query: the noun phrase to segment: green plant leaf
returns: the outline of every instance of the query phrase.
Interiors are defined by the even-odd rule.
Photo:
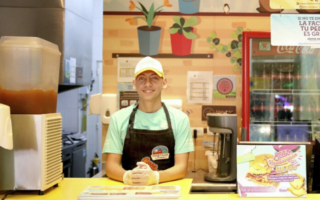
[[[223,50],[228,51],[228,47],[229,46],[225,45],[223,46]]]
[[[180,20],[181,27],[184,27],[185,21],[185,19],[181,17]]]
[[[232,53],[235,54],[235,53],[240,51],[238,50],[240,49],[236,48],[232,50]]]
[[[214,39],[215,37],[216,39],[216,32],[212,32],[211,34],[210,32],[210,37]]]
[[[180,28],[182,27],[178,24],[177,23],[173,24],[172,28]]]
[[[183,33],[181,27],[178,31],[179,35],[182,35]]]
[[[140,5],[142,9],[141,9],[143,13],[144,14],[146,19],[147,19],[148,14],[148,10],[142,5],[144,4],[142,4],[139,2],[138,2]]]
[[[238,27],[236,31],[237,31],[237,34],[242,34],[243,28],[242,27]]]
[[[242,58],[242,55],[239,51],[233,54],[236,58]]]
[[[218,53],[219,51],[220,50],[216,49],[215,53]]]
[[[170,28],[169,31],[170,34],[174,34],[177,33],[180,28]]]
[[[242,42],[239,42],[238,45],[239,48],[242,48]]]
[[[180,19],[180,17],[178,16],[174,16],[173,19],[175,23],[179,24],[179,26],[181,26]]]
[[[239,70],[239,66],[238,65],[234,65],[233,68],[234,71],[238,71]]]
[[[234,30],[231,34],[232,39],[233,38],[237,38],[238,40],[237,34]]]
[[[229,49],[231,49],[232,40],[230,43],[229,41],[228,48]]]
[[[209,37],[207,37],[207,43],[211,43],[213,38]]]
[[[148,27],[151,27],[152,25],[154,14],[154,3],[152,3],[151,8],[150,6],[149,12],[147,16],[147,21]]]
[[[227,50],[223,49],[222,48],[221,53],[223,53],[223,54],[227,52]]]
[[[190,31],[191,32],[187,32],[184,30],[182,30],[184,35],[187,39],[196,39],[197,37],[198,36],[194,33]]]
[[[238,58],[232,57],[231,56],[230,61],[232,64],[235,63],[236,63],[237,59]]]
[[[132,17],[135,19],[141,19],[145,21],[147,24],[147,20],[145,18],[141,17]]]
[[[190,31],[194,28],[190,27],[186,27],[182,29],[187,32],[192,32]]]
[[[160,11],[155,12],[153,18],[154,19],[162,10],[158,10]]]
[[[213,50],[215,46],[216,45],[212,44],[210,46],[209,44],[209,49],[212,50]]]
[[[223,45],[222,44],[218,44],[220,45],[217,45],[217,48],[220,52],[223,48]]]
[[[193,16],[188,19],[187,20],[184,25],[183,27],[188,27],[196,25],[198,22],[198,18],[195,16]]]

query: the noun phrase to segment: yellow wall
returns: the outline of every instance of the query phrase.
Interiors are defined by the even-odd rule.
[[[215,31],[221,43],[227,45],[232,39],[230,34],[239,27],[253,31],[270,31],[270,16],[252,16],[248,17],[244,16],[198,16],[199,22],[194,28],[198,38],[194,40],[191,53],[202,54],[214,54],[214,59],[166,58],[157,59],[162,63],[168,82],[168,88],[162,91],[162,99],[182,99],[183,103],[182,109],[184,112],[188,109],[194,111],[189,115],[191,127],[207,127],[206,121],[201,121],[201,104],[188,104],[186,96],[187,84],[187,71],[212,71],[214,75],[235,75],[237,83],[236,87],[237,91],[237,95],[235,99],[213,99],[212,105],[231,105],[236,106],[236,111],[238,115],[238,137],[240,137],[241,117],[242,112],[241,110],[242,76],[239,70],[235,72],[232,68],[234,64],[231,64],[230,59],[221,53],[214,53],[214,51],[209,49],[209,44],[205,41],[209,37],[211,32]],[[112,57],[112,53],[139,53],[137,30],[137,26],[146,25],[143,21],[138,19],[136,26],[129,25],[129,23],[124,20],[135,16],[121,15],[104,15],[103,27],[103,93],[117,93],[117,59]],[[153,24],[162,27],[162,30],[160,42],[159,53],[171,53],[171,46],[170,35],[168,30],[173,24],[173,16],[157,16]],[[202,141],[213,141],[212,137],[206,135],[199,137],[196,142],[196,168],[208,169],[207,159],[204,154],[205,150],[202,146]],[[193,165],[193,152],[189,159],[189,168],[191,169]],[[106,134],[107,126],[103,126],[103,135]],[[190,16],[183,16],[187,19]]]

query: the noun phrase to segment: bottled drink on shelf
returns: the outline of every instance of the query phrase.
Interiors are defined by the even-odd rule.
[[[307,83],[308,83],[310,76],[309,72],[310,73],[308,70],[301,70],[301,89],[306,88],[307,90],[308,86]]]
[[[316,112],[315,117],[315,121],[320,121],[320,95],[318,95],[315,102],[316,106],[315,107],[315,114]]]
[[[257,102],[257,98],[256,94],[252,94],[254,95],[251,95],[251,102],[250,111],[251,109],[250,115],[250,119],[253,119],[251,120],[256,121],[258,116],[257,115],[257,111],[258,107]]]
[[[258,84],[260,75],[259,77],[259,75],[260,71],[259,73],[259,64],[257,63],[253,63],[252,66],[252,89],[259,89]]]
[[[260,119],[261,121],[265,121],[266,119],[266,112],[265,99],[265,95],[263,94],[260,95],[259,107]]]
[[[293,97],[293,119],[294,121],[298,121],[302,120],[301,116],[302,112],[302,109],[300,100],[300,96],[296,95],[294,96]]]
[[[284,87],[286,89],[293,89],[293,76],[292,72],[293,64],[289,63],[291,64],[287,64],[289,65],[289,69],[285,76],[285,80],[286,78],[285,82]]]
[[[295,66],[293,78],[293,89],[297,90],[301,89],[301,71],[300,64],[296,64]]]
[[[277,86],[278,82],[278,73],[275,67],[275,64],[271,64],[270,75],[270,79],[271,81],[270,86],[271,84],[271,89],[278,89],[278,84]]]
[[[261,89],[269,89],[268,83],[269,81],[269,77],[267,72],[267,68],[265,63],[261,64],[262,66],[261,76],[261,80],[262,84]]]
[[[286,82],[285,77],[285,73],[282,71],[283,67],[282,65],[284,64],[280,63],[279,66],[279,72],[278,76],[279,84],[279,89],[285,89],[285,80]]]

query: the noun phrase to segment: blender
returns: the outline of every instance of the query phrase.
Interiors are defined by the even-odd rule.
[[[207,120],[208,126],[210,131],[214,133],[214,143],[213,141],[214,149],[218,149],[217,171],[209,173],[205,176],[205,181],[216,182],[234,182],[236,178],[236,156],[237,134],[237,114],[225,114],[207,113]],[[219,137],[219,142],[216,142],[216,133]],[[214,146],[218,143],[218,147]]]

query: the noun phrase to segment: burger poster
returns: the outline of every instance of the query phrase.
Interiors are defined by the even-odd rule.
[[[238,195],[241,197],[306,197],[307,194],[306,189],[306,147],[303,145],[237,145],[237,169]]]
[[[236,76],[225,76],[215,75],[213,79],[214,79],[213,93],[213,97],[216,98],[235,98],[236,96]]]

